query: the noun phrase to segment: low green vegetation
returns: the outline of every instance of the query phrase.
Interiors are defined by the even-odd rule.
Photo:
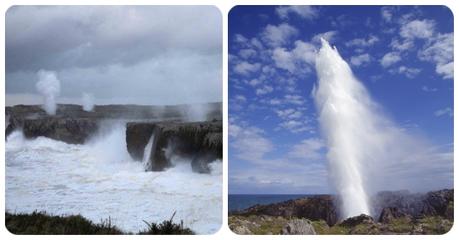
[[[117,227],[111,223],[111,219],[103,220],[99,223],[94,223],[80,215],[60,216],[55,216],[49,215],[44,212],[38,212],[36,211],[30,214],[22,214],[24,213],[13,214],[6,212],[5,219],[6,228],[13,234],[36,235],[57,235],[61,234],[72,235],[97,235],[132,234],[132,233],[123,232]],[[138,233],[139,234],[170,234],[174,235],[189,234],[195,234],[192,230],[183,226],[183,221],[179,224],[173,223],[172,220],[175,214],[170,219],[159,223],[148,223],[144,221],[148,227],[147,229]]]
[[[443,234],[447,232],[451,229],[453,222],[443,217],[436,216],[434,217],[424,217],[414,220],[409,217],[394,218],[390,222],[386,223],[376,222],[372,221],[360,223],[356,225],[352,226],[337,224],[330,226],[323,220],[310,221],[316,233],[322,235],[339,235],[356,234],[360,235],[389,234]],[[280,234],[282,229],[288,221],[295,218],[289,218],[261,215],[251,215],[247,216],[235,215],[231,215],[229,218],[229,227],[238,234],[257,234],[255,235],[266,234],[272,235]],[[242,229],[248,230],[243,233],[238,233]]]
[[[175,215],[175,211],[172,216],[169,220],[166,220],[161,223],[149,223],[145,221],[143,221],[147,224],[148,228],[147,230],[139,232],[138,234],[145,235],[145,234],[152,235],[187,235],[194,234],[194,233],[191,229],[183,227],[183,222],[182,220],[180,224],[173,223],[173,218]]]

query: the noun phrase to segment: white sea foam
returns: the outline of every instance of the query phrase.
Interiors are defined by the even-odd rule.
[[[27,141],[19,131],[13,132],[6,143],[6,209],[11,212],[31,212],[35,210],[41,210],[51,214],[80,214],[97,223],[109,217],[115,225],[126,231],[136,232],[147,227],[143,220],[148,222],[168,220],[176,210],[175,221],[183,220],[186,226],[201,234],[214,233],[221,227],[222,187],[221,161],[214,162],[211,167],[213,170],[211,174],[200,174],[192,172],[189,162],[178,163],[175,167],[162,172],[145,172],[142,162],[133,161],[125,149],[125,131],[121,126],[114,129],[105,133],[84,145],[73,145],[42,137]]]

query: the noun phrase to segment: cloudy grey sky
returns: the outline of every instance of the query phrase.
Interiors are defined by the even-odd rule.
[[[57,102],[78,102],[84,92],[93,94],[97,103],[173,104],[222,101],[222,39],[221,14],[217,8],[209,6],[46,6],[14,6],[9,9],[6,15],[6,101],[7,105],[22,103],[30,104],[41,100],[36,91],[37,72],[41,69],[56,72],[61,84],[61,92]]]

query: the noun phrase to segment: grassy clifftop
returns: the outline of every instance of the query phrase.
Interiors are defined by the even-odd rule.
[[[43,212],[34,212],[30,214],[13,214],[6,212],[5,219],[6,228],[13,234],[56,235],[62,234],[69,235],[105,235],[128,234],[133,234],[131,233],[121,231],[118,227],[112,224],[110,218],[99,223],[94,223],[80,215],[60,216],[55,216],[49,215]],[[138,234],[169,234],[173,235],[194,234],[192,230],[183,226],[183,224],[178,224],[171,222],[175,214],[174,214],[171,219],[158,223],[147,223],[147,228],[144,230],[137,233]]]

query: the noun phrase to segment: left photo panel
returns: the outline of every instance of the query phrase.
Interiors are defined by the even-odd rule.
[[[6,229],[13,234],[214,234],[220,229],[222,221],[222,15],[218,8],[211,6],[11,6],[6,13],[5,56],[5,199]]]

